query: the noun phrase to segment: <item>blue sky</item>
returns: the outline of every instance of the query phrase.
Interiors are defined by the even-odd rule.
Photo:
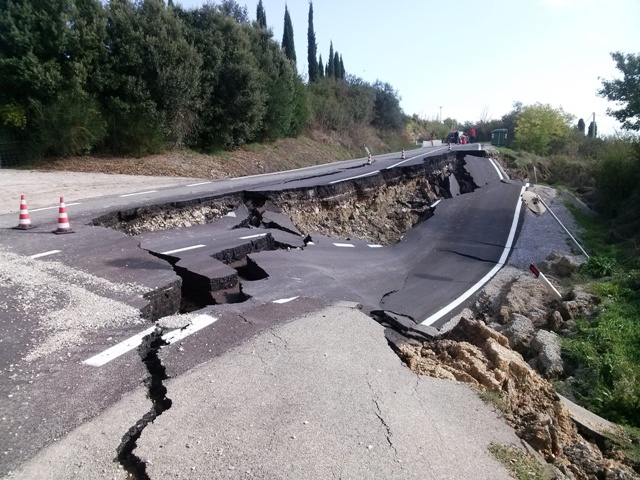
[[[379,79],[392,85],[399,93],[404,112],[431,119],[437,118],[442,106],[442,116],[464,121],[477,121],[483,117],[497,119],[511,110],[514,101],[548,103],[588,122],[595,111],[599,134],[613,134],[620,125],[605,114],[606,109],[615,105],[597,96],[596,92],[601,84],[599,78],[612,79],[620,76],[609,54],[614,51],[640,54],[640,0],[488,0],[481,2],[470,0],[449,1],[437,0],[314,0],[314,26],[318,51],[327,62],[330,42],[343,57],[346,71],[372,83]],[[285,2],[292,18],[299,74],[308,72],[307,57],[308,0],[263,0],[268,24],[277,40],[282,41]],[[251,18],[255,19],[258,0],[237,1],[246,6]],[[200,0],[174,0],[186,8],[197,7],[207,2]]]

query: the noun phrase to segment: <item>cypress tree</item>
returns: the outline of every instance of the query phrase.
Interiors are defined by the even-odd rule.
[[[333,78],[335,77],[333,60],[334,54],[333,45],[331,41],[330,46],[330,48],[329,59],[327,63],[326,74],[327,77]]]
[[[285,4],[284,29],[282,44],[282,47],[284,50],[287,57],[295,65],[296,61],[296,57],[294,41],[294,36],[292,24],[288,9]]]
[[[259,2],[257,6],[257,19],[258,25],[262,28],[266,29],[267,27],[266,13],[262,3],[262,0],[259,0]]]
[[[313,4],[310,0],[309,6],[308,23],[308,54],[309,76],[309,82],[313,82],[317,81],[319,74],[318,69],[318,65],[316,61],[317,47],[313,23]]]
[[[340,55],[340,77],[341,79],[345,79],[346,72],[345,71],[342,55]]]
[[[324,78],[325,76],[324,65],[321,55],[319,56],[318,65],[318,70],[319,78]]]
[[[333,66],[334,76],[337,80],[341,78],[341,73],[339,55],[337,51],[336,51],[334,55],[333,62]]]
[[[583,136],[585,133],[585,123],[583,119],[581,117],[578,122],[577,129],[580,133],[581,132]]]

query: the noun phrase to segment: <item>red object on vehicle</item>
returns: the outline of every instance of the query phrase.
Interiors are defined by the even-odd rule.
[[[467,142],[467,138],[466,136],[462,136],[461,141],[462,144],[466,144]]]

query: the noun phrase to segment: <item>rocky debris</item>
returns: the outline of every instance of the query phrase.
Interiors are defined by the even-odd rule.
[[[544,330],[538,330],[531,341],[531,347],[532,351],[538,354],[530,361],[530,365],[543,375],[546,379],[560,378],[564,372],[563,362],[561,356],[561,346],[559,338],[555,333]]]
[[[267,198],[289,216],[297,228],[303,232],[341,238],[356,238],[381,244],[390,244],[396,242],[409,230],[432,215],[432,203],[443,197],[450,197],[449,180],[459,162],[446,156],[425,159],[425,164],[382,171],[376,175],[323,186],[276,192],[252,192],[252,196]]]
[[[416,373],[466,382],[481,390],[490,391],[500,396],[506,404],[505,418],[514,428],[518,436],[524,440],[569,478],[574,479],[610,478],[623,479],[635,478],[632,471],[618,461],[604,457],[598,448],[581,437],[562,401],[551,384],[540,376],[531,368],[520,354],[510,349],[508,339],[479,320],[462,317],[452,328],[438,339],[420,343],[403,337],[397,333],[387,338],[404,362]]]
[[[542,262],[537,266],[541,271],[556,275],[560,277],[569,277],[578,270],[582,262],[582,257],[568,254],[562,254],[557,252],[553,252]]]

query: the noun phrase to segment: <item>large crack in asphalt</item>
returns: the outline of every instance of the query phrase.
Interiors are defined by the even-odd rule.
[[[154,331],[143,338],[142,343],[138,348],[139,355],[146,367],[149,375],[145,380],[147,387],[147,397],[152,401],[152,406],[124,435],[116,451],[118,456],[113,460],[119,462],[134,480],[151,480],[146,471],[146,462],[133,453],[137,446],[137,442],[145,428],[164,412],[172,407],[172,401],[167,396],[167,390],[164,384],[164,380],[168,379],[165,368],[158,355],[161,347],[168,344],[162,337],[165,330],[157,326]]]

